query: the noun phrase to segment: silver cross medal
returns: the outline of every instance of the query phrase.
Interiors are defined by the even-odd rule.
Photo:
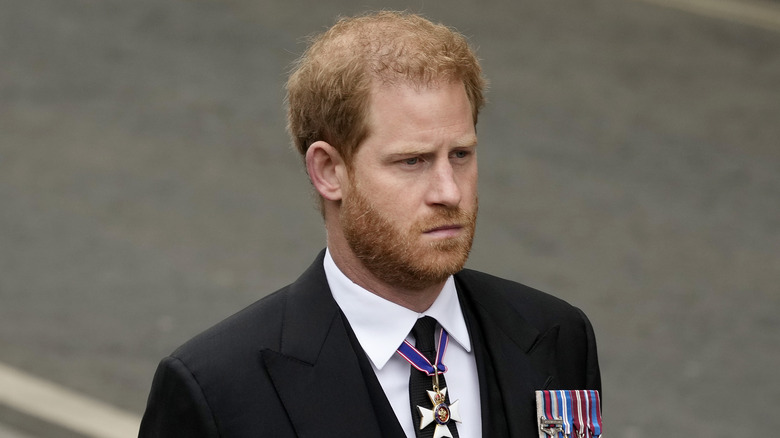
[[[426,391],[433,405],[433,409],[427,409],[421,406],[417,406],[421,416],[419,429],[421,430],[433,422],[436,422],[433,438],[453,437],[449,429],[448,423],[451,419],[455,422],[461,422],[461,418],[459,413],[458,400],[449,405],[446,402],[446,394],[447,388],[438,389],[438,372],[434,376],[434,382],[433,391]]]

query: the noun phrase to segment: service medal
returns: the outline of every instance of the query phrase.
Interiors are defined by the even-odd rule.
[[[432,409],[428,409],[421,406],[417,406],[421,416],[419,429],[422,430],[430,424],[436,422],[433,438],[453,437],[449,429],[448,422],[451,420],[457,422],[461,422],[457,400],[449,405],[445,402],[447,388],[443,388],[439,391],[426,391],[432,403]]]

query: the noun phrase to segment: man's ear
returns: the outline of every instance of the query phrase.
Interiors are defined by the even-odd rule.
[[[318,141],[309,146],[305,158],[307,170],[312,183],[316,190],[324,199],[332,201],[338,201],[342,199],[342,179],[346,174],[346,169],[344,161],[338,151],[328,143],[323,141]]]

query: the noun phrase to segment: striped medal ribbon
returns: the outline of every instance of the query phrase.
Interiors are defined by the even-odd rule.
[[[539,430],[539,438],[596,438],[601,437],[602,424],[600,400],[600,392],[593,390],[542,390],[536,392],[537,413]]]
[[[437,344],[436,352],[435,364],[431,364],[431,362],[410,343],[406,339],[396,351],[415,368],[420,371],[424,372],[429,376],[434,376],[434,371],[438,370],[437,374],[442,374],[446,372],[447,368],[443,363],[443,359],[448,343],[449,337],[445,330],[441,329]]]

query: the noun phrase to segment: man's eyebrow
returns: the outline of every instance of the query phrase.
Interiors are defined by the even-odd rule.
[[[401,157],[417,155],[429,155],[434,154],[436,149],[435,147],[420,146],[409,145],[408,148],[400,148],[385,155],[388,157]],[[457,148],[472,148],[477,146],[478,142],[477,137],[473,136],[471,137],[465,137],[454,141],[450,147]]]
[[[478,143],[478,140],[476,136],[472,136],[474,137],[467,137],[456,140],[453,145],[456,147],[476,147]]]
[[[386,158],[390,159],[403,158],[413,156],[429,156],[434,152],[427,150],[416,148],[411,149],[407,149],[391,152],[386,154]]]

